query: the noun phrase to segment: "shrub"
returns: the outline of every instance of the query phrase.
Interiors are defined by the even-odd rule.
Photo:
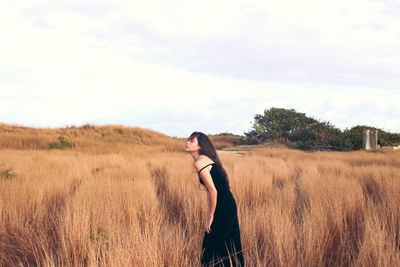
[[[59,136],[58,138],[58,142],[53,142],[48,144],[49,149],[58,149],[63,150],[69,148],[74,148],[75,146],[76,145],[69,142],[69,141],[62,136]]]
[[[6,179],[10,179],[14,177],[16,176],[14,175],[16,174],[12,173],[12,169],[0,169],[0,181]]]
[[[83,129],[89,130],[87,129],[95,129],[95,126],[89,123],[87,123],[83,125],[80,127]]]
[[[367,126],[358,126],[342,131],[328,122],[318,120],[311,117],[307,117],[304,113],[300,113],[292,109],[275,108],[265,109],[263,114],[255,114],[254,119],[253,128],[237,141],[237,144],[246,144],[251,145],[264,143],[267,141],[287,144],[291,142],[294,143],[295,147],[304,150],[337,150],[341,151],[358,150],[362,148],[363,130],[371,129],[378,130],[378,144],[382,146],[392,145],[396,145],[400,143],[400,134],[396,134],[390,133],[378,128]]]

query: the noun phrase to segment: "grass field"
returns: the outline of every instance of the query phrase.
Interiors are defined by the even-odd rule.
[[[50,129],[25,128],[0,124],[0,266],[198,266],[204,223],[207,213],[206,191],[201,187],[192,165],[192,158],[183,152],[184,139],[173,138],[148,130],[118,126],[95,127],[91,126]],[[237,201],[244,253],[248,266],[398,266],[400,261],[400,152],[319,152],[307,153],[282,147],[274,147],[245,152],[243,157],[222,154],[221,159],[229,176],[231,189]],[[57,142],[59,135],[75,146],[64,150],[49,148],[49,143]]]

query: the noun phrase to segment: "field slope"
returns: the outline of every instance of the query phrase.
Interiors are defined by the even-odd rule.
[[[58,129],[34,129],[0,124],[0,266],[197,266],[207,211],[206,191],[199,185],[197,174],[193,170],[191,157],[183,152],[184,139],[172,138],[149,130],[116,126],[87,126]],[[222,153],[221,159],[229,176],[231,189],[237,201],[245,260],[249,266],[396,266],[400,259],[400,152],[305,152],[276,147],[244,152],[242,157]],[[75,146],[50,149],[49,143],[61,143],[59,136]]]

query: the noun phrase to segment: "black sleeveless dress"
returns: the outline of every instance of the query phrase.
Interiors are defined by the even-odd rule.
[[[204,166],[198,173],[199,175],[200,183],[204,185],[200,177],[200,172],[211,164],[212,166],[210,173],[217,191],[217,202],[210,233],[205,233],[202,246],[203,252],[201,258],[201,264],[207,266],[234,266],[244,266],[244,262],[242,250],[236,203],[234,198],[230,190],[226,176],[220,166],[214,163]]]

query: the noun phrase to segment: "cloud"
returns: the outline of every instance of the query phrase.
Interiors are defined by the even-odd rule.
[[[93,73],[101,65],[111,65],[107,61],[111,58],[117,61],[124,57],[144,62],[197,72],[267,81],[317,82],[322,83],[396,87],[400,80],[400,68],[397,63],[400,59],[397,49],[400,44],[400,18],[387,15],[387,6],[393,6],[397,2],[357,1],[345,1],[323,2],[311,0],[301,2],[288,0],[279,2],[265,1],[167,1],[128,1],[116,1],[112,4],[104,2],[76,1],[68,2],[60,1],[55,4],[43,1],[37,6],[25,4],[10,16],[18,18],[7,33],[21,32],[8,47],[13,47],[13,51],[7,59],[11,62],[16,58],[20,66],[22,59],[36,67],[47,66],[56,67],[60,62],[66,70],[76,66],[72,60],[78,58],[85,68],[92,68]],[[34,27],[38,25],[46,25],[46,27]]]
[[[200,4],[175,5],[168,2],[168,7],[157,2],[157,8],[152,0],[139,9],[133,4],[128,6],[122,16],[127,34],[138,35],[142,42],[149,48],[141,55],[147,60],[194,71],[269,81],[283,81],[304,82],[311,81],[341,84],[371,85],[393,87],[398,84],[399,68],[397,63],[400,58],[396,52],[399,42],[399,19],[385,15],[384,4],[374,1],[336,1],[331,3],[316,1],[297,2],[291,1],[274,2],[264,1],[227,3],[223,6],[211,5],[207,1]]]
[[[197,129],[212,133],[227,131],[241,134],[250,128],[253,115],[271,107],[293,108],[343,128],[361,124],[370,124],[400,132],[400,125],[395,123],[400,111],[395,99],[399,99],[400,69],[398,48],[400,44],[400,18],[394,10],[400,3],[394,0],[378,1],[367,0],[307,1],[167,1],[59,1],[39,0],[35,1],[2,1],[0,12],[0,52],[0,121],[41,126],[62,126],[69,124],[98,123],[117,123],[151,128],[171,135],[184,136]]]

